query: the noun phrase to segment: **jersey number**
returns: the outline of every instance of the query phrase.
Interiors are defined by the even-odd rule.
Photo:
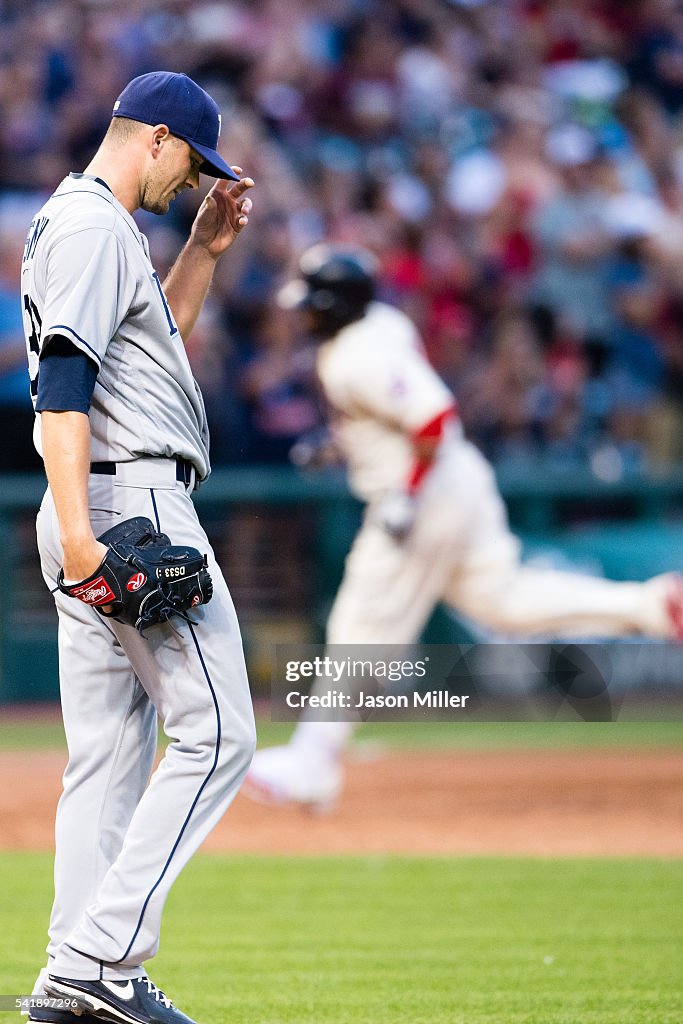
[[[178,332],[178,328],[174,321],[160,282],[158,275],[155,270],[152,275],[158,289],[165,313],[168,324],[171,338]]]
[[[25,333],[27,345],[31,395],[33,400],[37,399],[41,334],[42,330],[42,320],[35,303],[28,294],[23,294],[23,308],[27,316],[25,323]]]

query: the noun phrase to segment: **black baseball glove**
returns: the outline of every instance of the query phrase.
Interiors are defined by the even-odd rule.
[[[188,609],[207,602],[212,598],[213,586],[207,567],[207,558],[194,547],[172,545],[168,536],[155,530],[152,522],[144,517],[135,517],[123,521],[101,535],[98,540],[109,547],[106,557],[89,578],[74,584],[64,584],[63,569],[59,571],[57,582],[62,592],[96,608],[99,613],[134,626],[142,633],[148,626],[167,621],[171,615],[178,614],[185,618]],[[111,606],[107,612],[103,606]]]

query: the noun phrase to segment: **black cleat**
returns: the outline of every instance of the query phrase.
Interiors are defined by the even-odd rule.
[[[43,985],[48,994],[74,1000],[78,1005],[77,1013],[92,1015],[100,1019],[98,1024],[103,1020],[117,1024],[196,1024],[189,1017],[177,1009],[169,999],[145,976],[123,981],[106,981],[76,980],[49,975]],[[79,1024],[87,1018],[82,1016],[65,1024]]]

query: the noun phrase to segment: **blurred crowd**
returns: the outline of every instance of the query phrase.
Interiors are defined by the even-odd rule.
[[[204,391],[212,425],[214,463],[283,462],[293,441],[323,418],[314,375],[314,352],[295,321],[278,311],[274,297],[305,247],[321,238],[367,246],[380,256],[382,294],[408,312],[419,325],[430,360],[457,395],[466,431],[494,462],[523,464],[542,459],[561,468],[590,465],[599,476],[613,478],[632,467],[670,464],[683,459],[683,3],[670,0],[370,0],[0,0],[0,418],[15,442],[2,452],[3,466],[32,458],[23,444],[31,414],[24,369],[18,266],[24,235],[34,210],[67,172],[84,168],[106,128],[114,99],[131,76],[159,68],[185,71],[211,90],[223,109],[222,152],[255,179],[254,213],[247,231],[221,266],[203,314],[188,344],[195,373]],[[172,263],[202,196],[185,193],[166,218],[139,217],[161,274]]]

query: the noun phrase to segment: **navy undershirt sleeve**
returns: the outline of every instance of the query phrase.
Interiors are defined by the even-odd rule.
[[[40,362],[36,411],[76,411],[88,414],[98,371],[97,364],[64,336],[54,336],[47,346]]]

